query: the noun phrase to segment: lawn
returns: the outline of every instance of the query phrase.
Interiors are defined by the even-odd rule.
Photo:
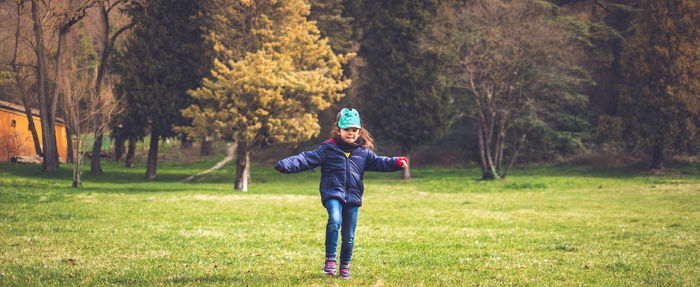
[[[326,214],[317,191],[319,171],[283,176],[267,166],[254,166],[248,193],[233,191],[233,163],[192,183],[181,183],[177,180],[210,167],[218,158],[191,163],[159,163],[157,181],[145,181],[143,164],[132,170],[105,159],[103,176],[84,175],[84,189],[71,189],[70,167],[66,165],[52,175],[35,166],[0,163],[0,286],[57,285],[264,285],[341,285],[408,286],[420,285],[481,286],[523,285],[548,286],[592,285],[607,286],[647,285],[660,286],[700,286],[700,177],[695,166],[673,175],[650,175],[632,168],[589,168],[534,167],[513,171],[506,181],[480,182],[478,169],[415,168],[412,181],[397,180],[398,173],[366,173],[364,204],[360,209],[350,281],[321,274]]]

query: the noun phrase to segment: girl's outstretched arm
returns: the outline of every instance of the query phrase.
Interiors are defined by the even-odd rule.
[[[365,166],[365,170],[370,171],[376,171],[385,172],[398,171],[407,166],[407,161],[406,157],[394,157],[378,156],[370,151],[367,157]]]
[[[325,156],[325,152],[323,146],[319,146],[318,148],[312,151],[306,151],[299,154],[281,160],[276,163],[274,167],[279,171],[283,173],[294,173],[303,171],[311,169],[321,164]]]

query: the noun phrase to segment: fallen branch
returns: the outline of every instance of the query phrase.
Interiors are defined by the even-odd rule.
[[[237,143],[233,143],[232,145],[228,147],[227,152],[227,157],[220,161],[215,165],[209,169],[190,176],[182,180],[179,181],[181,182],[191,182],[195,178],[202,175],[209,173],[215,170],[220,168],[227,163],[233,159],[236,150],[238,145]]]

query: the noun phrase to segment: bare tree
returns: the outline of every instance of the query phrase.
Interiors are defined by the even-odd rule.
[[[483,179],[493,179],[504,178],[515,160],[531,128],[540,124],[546,125],[546,114],[557,105],[574,102],[566,91],[579,87],[585,77],[577,67],[583,53],[573,35],[567,32],[562,22],[552,18],[554,7],[541,1],[519,0],[477,0],[457,8],[443,9],[421,40],[421,45],[426,49],[440,53],[450,66],[447,81],[453,90],[461,91],[462,95],[457,97],[465,109],[464,114],[476,120],[479,151]],[[504,162],[505,148],[507,139],[512,139],[509,162]],[[509,137],[508,132],[519,133]]]
[[[98,11],[100,28],[99,39],[99,45],[101,50],[99,54],[99,62],[95,74],[95,80],[92,85],[92,94],[99,95],[103,88],[105,78],[109,77],[108,63],[116,42],[119,37],[124,32],[133,27],[134,23],[129,21],[125,25],[117,22],[115,26],[114,19],[120,17],[119,9],[129,1],[121,0],[104,0],[96,2],[96,8]],[[94,139],[91,161],[91,173],[101,175],[102,171],[100,163],[101,159],[101,149],[105,128],[104,124],[100,124],[94,132]]]
[[[30,110],[31,102],[27,87],[34,87],[40,112],[42,136],[41,145],[34,130],[36,151],[43,154],[43,168],[50,171],[58,168],[58,154],[55,127],[57,107],[61,89],[56,88],[63,79],[65,71],[65,48],[66,36],[72,27],[87,17],[89,11],[94,7],[100,24],[100,34],[98,38],[99,62],[95,71],[95,80],[91,82],[91,94],[101,95],[108,73],[107,64],[116,40],[122,33],[130,28],[132,24],[116,25],[111,24],[111,19],[121,16],[116,11],[130,0],[77,0],[57,1],[47,0],[16,1],[17,17],[15,30],[13,56],[9,64],[18,91],[27,112],[31,130],[33,123]],[[22,39],[26,39],[26,46],[31,48],[35,58],[24,63],[20,47]],[[23,15],[30,15],[31,31],[22,31]],[[93,164],[92,172],[101,173],[98,156]],[[101,144],[103,128],[96,131],[96,140]],[[33,77],[29,76],[28,70],[34,70],[37,75]],[[69,119],[67,131],[72,132],[71,122]],[[29,9],[24,9],[24,2],[29,2]]]
[[[33,139],[36,153],[42,155],[44,169],[52,171],[59,167],[55,128],[58,96],[53,88],[55,80],[59,76],[61,67],[60,62],[63,52],[60,48],[64,42],[66,30],[85,17],[86,10],[92,6],[96,0],[79,0],[57,1],[45,0],[43,1],[10,1],[0,4],[7,5],[13,5],[12,10],[8,9],[3,11],[15,11],[12,23],[3,21],[3,26],[12,27],[12,36],[6,37],[2,32],[3,50],[11,46],[9,60],[6,64],[10,72],[13,84],[12,91],[18,96],[18,100],[24,105]],[[39,109],[42,137],[40,141],[32,116],[31,106],[37,106]]]
[[[37,74],[37,93],[39,102],[42,134],[43,158],[43,169],[53,171],[58,168],[58,153],[56,144],[54,123],[55,125],[55,109],[51,109],[50,104],[55,102],[50,99],[48,94],[49,82],[48,78],[49,76],[47,60],[44,41],[44,29],[42,26],[42,19],[40,15],[39,5],[38,1],[31,1],[31,13],[33,21],[34,45],[34,51],[36,56]]]
[[[8,67],[11,72],[11,78],[13,85],[9,88],[22,104],[25,109],[25,114],[27,117],[29,125],[28,127],[32,136],[35,152],[37,155],[42,156],[42,151],[41,144],[33,118],[33,113],[31,107],[33,102],[30,93],[29,88],[36,79],[33,77],[35,68],[31,60],[31,54],[26,52],[30,49],[29,41],[26,37],[26,31],[23,32],[22,27],[27,26],[26,19],[23,19],[22,15],[28,13],[22,1],[16,1],[12,3],[15,5],[16,17],[13,22],[14,26],[13,35],[7,37],[9,46],[11,46],[11,56],[8,63],[2,63]],[[7,22],[8,27],[12,24]]]
[[[46,39],[51,39],[57,34],[56,59],[54,78],[58,80],[61,76],[63,51],[62,47],[69,29],[85,17],[87,9],[93,6],[96,0],[70,0],[65,2],[59,1],[41,1],[35,0],[30,3],[33,28],[33,50],[36,56],[37,76],[37,91],[41,121],[43,150],[43,169],[54,172],[59,166],[55,128],[58,99],[58,88],[51,94],[51,76]]]
[[[73,169],[73,187],[81,187],[82,164],[86,153],[85,146],[88,134],[93,131],[103,133],[111,116],[117,113],[119,106],[118,101],[111,92],[111,89],[103,89],[95,94],[94,83],[97,79],[98,68],[93,66],[78,66],[82,63],[87,63],[87,61],[81,61],[75,52],[64,55],[64,65],[65,69],[58,83],[57,88],[62,96],[63,109],[67,119],[72,125],[73,135],[72,139],[74,152]],[[82,47],[73,43],[71,51],[79,51]],[[110,85],[111,81],[107,78],[106,85]]]
[[[2,136],[0,140],[4,145],[0,148],[4,148],[10,160],[14,160],[17,162],[19,161],[19,157],[30,152],[29,147],[26,145],[31,138],[31,137],[26,135],[23,131],[20,131],[17,127],[13,125],[10,133]]]

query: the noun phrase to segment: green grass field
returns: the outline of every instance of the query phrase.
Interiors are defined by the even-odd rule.
[[[650,175],[632,168],[593,169],[548,167],[515,170],[504,182],[480,182],[478,169],[414,168],[411,182],[398,181],[398,173],[366,173],[364,205],[360,210],[350,282],[321,274],[326,213],[317,190],[319,171],[283,176],[269,167],[253,166],[253,182],[246,193],[234,191],[232,163],[194,183],[180,183],[176,181],[211,166],[218,158],[192,163],[159,163],[157,181],[145,181],[143,164],[131,170],[109,160],[103,161],[104,176],[84,175],[84,189],[71,189],[71,168],[64,164],[59,172],[50,175],[34,165],[0,164],[0,286],[67,285],[266,285],[477,286],[563,286],[582,285],[613,286],[645,285],[660,286],[700,286],[700,177],[695,166],[673,175]]]

